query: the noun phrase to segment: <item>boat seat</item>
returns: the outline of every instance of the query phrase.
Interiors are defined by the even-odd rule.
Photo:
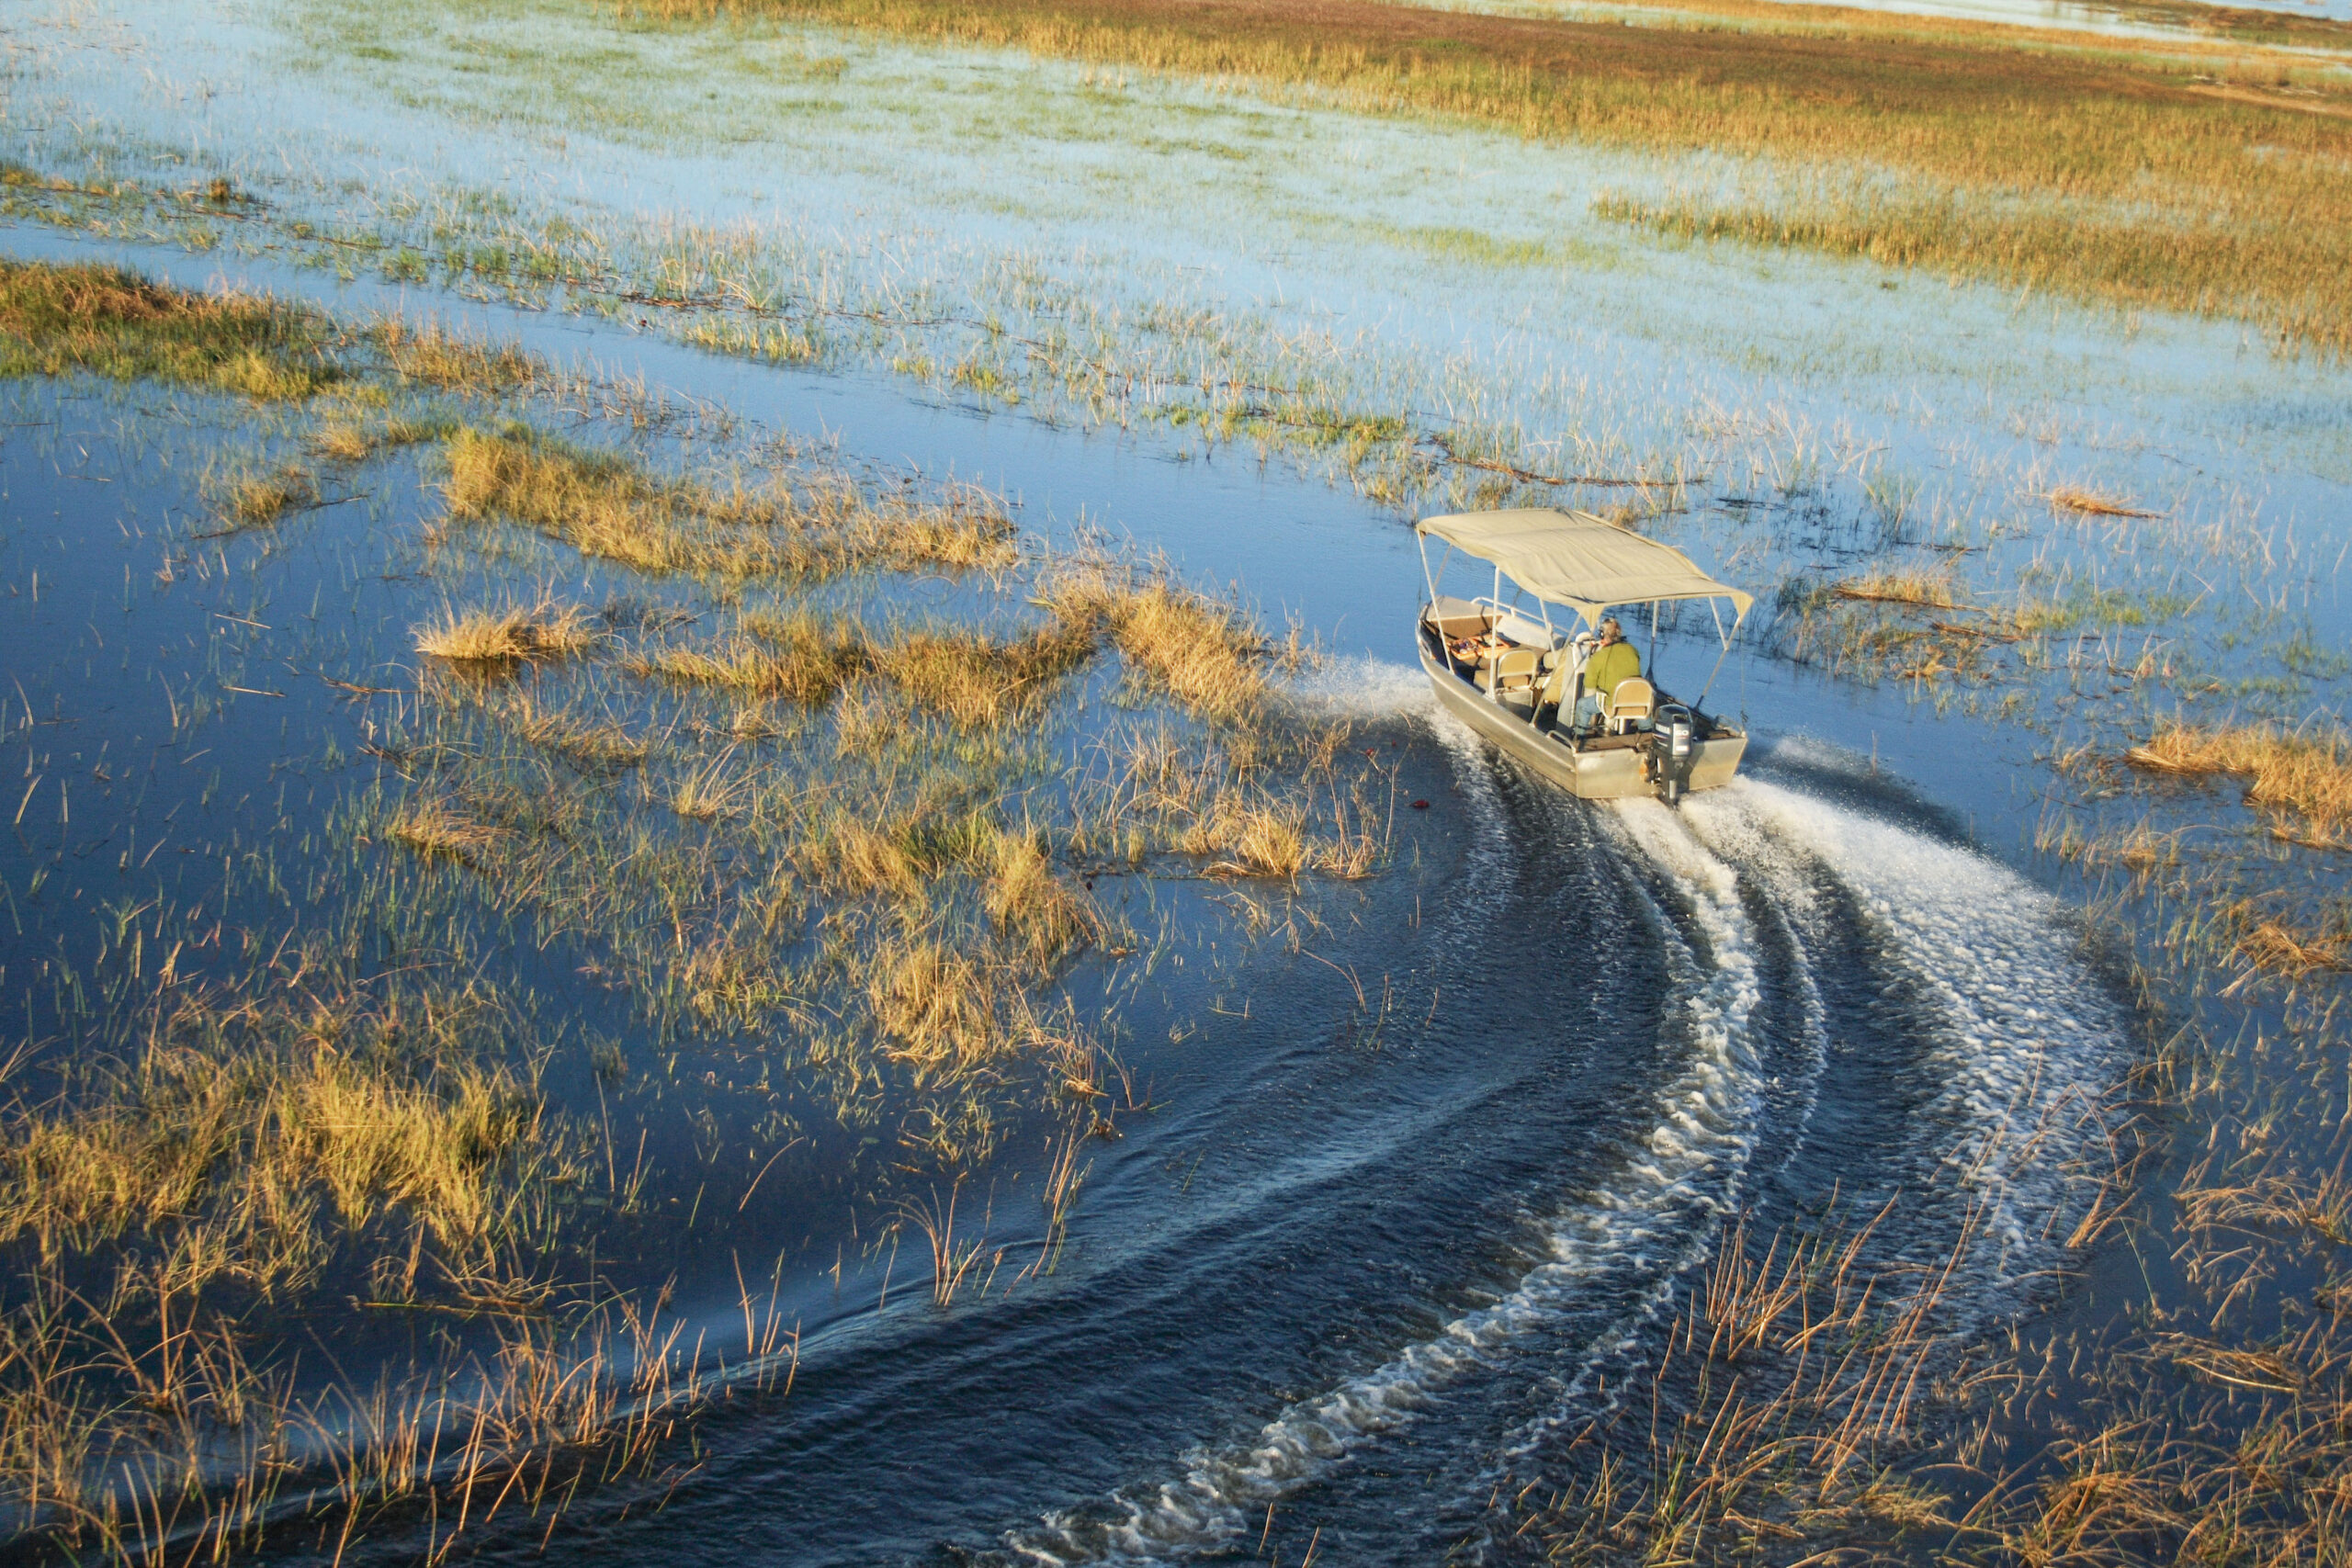
[[[1493,690],[1499,693],[1532,689],[1535,684],[1540,666],[1541,651],[1532,648],[1511,647],[1498,650],[1494,659]]]
[[[1557,708],[1566,701],[1577,672],[1577,666],[1566,649],[1556,649],[1544,654],[1539,661],[1539,688],[1537,697],[1539,705]]]
[[[1646,679],[1633,677],[1620,682],[1602,705],[1604,727],[1610,733],[1622,734],[1632,728],[1637,720],[1651,717],[1657,705],[1655,687]]]

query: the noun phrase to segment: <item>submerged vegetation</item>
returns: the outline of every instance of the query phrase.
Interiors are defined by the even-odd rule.
[[[1605,194],[1596,211],[1675,234],[1804,247],[2078,296],[2254,320],[2289,342],[2352,350],[2352,215],[2340,171],[2352,152],[2352,98],[2326,68],[2283,55],[2228,65],[2194,47],[2079,42],[1883,14],[1741,7],[1740,26],[1713,25],[1702,6],[1681,26],[1673,9],[1641,25],[1381,5],[1374,0],[1279,0],[1205,8],[1160,0],[1051,0],[1046,5],[950,6],[940,0],[658,0],[638,13],[679,20],[768,16],[1328,95],[1375,113],[1402,107],[1494,124],[1522,135],[1660,153],[1765,160],[1752,175],[1760,200],[1703,193],[1662,200]],[[2352,42],[2315,22],[2336,48]]]

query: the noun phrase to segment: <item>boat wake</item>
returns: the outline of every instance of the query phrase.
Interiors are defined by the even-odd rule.
[[[2079,942],[2059,902],[2003,865],[1972,851],[1765,780],[1751,779],[1689,800],[1685,812],[1702,837],[1743,857],[1773,887],[1777,900],[1819,928],[1827,916],[1820,887],[1826,881],[1852,913],[1860,939],[1881,955],[1880,1005],[1921,1048],[1893,1074],[1913,1127],[1895,1179],[1914,1194],[1951,1193],[1998,1247],[1971,1272],[1983,1306],[1999,1307],[2025,1279],[2054,1263],[2090,1183],[2082,1162],[2104,1149],[2104,1110],[2126,1050],[2126,1015],[2074,953]],[[1923,1235],[1916,1251],[1949,1246],[1949,1237]]]
[[[1949,1249],[1964,1225],[1998,1244],[1971,1287],[1982,1311],[2013,1303],[2022,1280],[2056,1262],[2077,1201],[2079,1161],[2098,1145],[2099,1111],[2124,1050],[2124,1016],[2077,959],[2061,905],[2002,865],[1962,847],[1767,780],[1745,779],[1668,810],[1647,799],[1622,803],[1597,818],[1668,978],[1657,1040],[1634,1043],[1667,1066],[1649,1080],[1635,1137],[1559,1199],[1513,1288],[1228,1442],[1183,1454],[1172,1479],[1135,1484],[1007,1533],[1001,1544],[1010,1560],[1043,1563],[1157,1562],[1216,1551],[1248,1535],[1270,1504],[1345,1473],[1351,1459],[1469,1394],[1474,1375],[1521,1388],[1476,1439],[1486,1456],[1457,1471],[1474,1517],[1501,1477],[1521,1483],[1562,1427],[1600,1411],[1725,1230],[1767,1179],[1905,1197],[1894,1257]],[[1487,752],[1467,732],[1442,723],[1472,806],[1473,861],[1491,869],[1513,849]],[[1883,1137],[1811,1136],[1813,1120],[1830,1096],[1885,1100]],[[1538,812],[1588,810],[1548,791]]]
[[[1150,1562],[1213,1551],[1245,1535],[1265,1506],[1329,1472],[1357,1450],[1410,1421],[1466,1371],[1548,1332],[1596,1293],[1632,1301],[1588,1345],[1589,1360],[1621,1352],[1670,1298],[1674,1278],[1706,1257],[1715,1218],[1736,1204],[1763,1086],[1751,1024],[1758,996],[1756,946],[1734,874],[1658,807],[1642,805],[1624,814],[1623,839],[1672,869],[1689,894],[1690,931],[1649,894],[1638,900],[1667,954],[1674,989],[1663,1049],[1679,1053],[1681,1070],[1657,1089],[1645,1117],[1650,1129],[1621,1168],[1565,1201],[1548,1222],[1538,1254],[1514,1288],[1496,1301],[1453,1318],[1434,1336],[1406,1346],[1380,1365],[1283,1410],[1248,1439],[1184,1455],[1180,1479],[1120,1491],[1099,1504],[1055,1513],[1002,1541],[1013,1560],[1044,1563]],[[1623,1290],[1628,1269],[1646,1276]]]
[[[1295,704],[1323,713],[1366,719],[1395,718],[1429,713],[1435,705],[1427,674],[1419,667],[1367,656],[1327,659],[1285,683],[1279,689]]]

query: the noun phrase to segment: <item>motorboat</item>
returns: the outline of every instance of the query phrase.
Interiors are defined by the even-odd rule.
[[[1754,599],[1748,592],[1710,579],[1683,552],[1587,513],[1529,509],[1434,516],[1416,525],[1427,587],[1418,626],[1419,656],[1442,707],[1538,773],[1582,798],[1609,799],[1654,794],[1672,805],[1685,793],[1719,786],[1732,780],[1747,744],[1745,730],[1705,710],[1705,697]],[[1679,701],[1664,687],[1653,665],[1662,614],[1679,621],[1685,605],[1705,604],[1721,652],[1696,696]],[[1636,675],[1608,681],[1610,691],[1587,689],[1602,622],[1612,609],[1637,615],[1648,607],[1649,645]],[[1459,598],[1440,591],[1457,557],[1492,570],[1489,592]],[[1612,652],[1603,669],[1622,671],[1626,656]],[[1432,540],[1445,547],[1436,566],[1429,558]],[[1734,614],[1728,627],[1722,619],[1726,602]]]

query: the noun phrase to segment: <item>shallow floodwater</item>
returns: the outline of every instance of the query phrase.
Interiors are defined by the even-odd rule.
[[[777,1179],[724,1240],[752,1258],[784,1246],[776,1291],[803,1336],[793,1395],[777,1410],[709,1423],[703,1467],[656,1511],[631,1495],[585,1499],[567,1529],[571,1560],[636,1562],[717,1552],[739,1562],[1149,1560],[1273,1548],[1354,1562],[1419,1562],[1487,1537],[1488,1501],[1551,1473],[1563,1438],[1637,1371],[1735,1215],[1760,1227],[1900,1201],[1874,1241],[1880,1263],[1942,1256],[1973,1214],[1996,1245],[1953,1311],[1984,1317],[2028,1303],[2078,1200],[2060,1168],[2098,1144],[2095,1108],[2124,1064],[2129,1015],[2082,958],[2067,910],[2003,862],[2035,801],[2017,782],[2032,740],[1744,658],[1722,688],[1760,735],[1747,778],[1683,809],[1580,805],[1531,782],[1435,715],[1407,657],[1419,566],[1400,529],[1323,487],[1245,464],[1157,461],[1126,443],[913,401],[893,385],[750,367],[553,319],[503,316],[488,323],[802,432],[822,424],[845,449],[980,479],[1022,498],[1023,525],[1051,534],[1105,525],[1303,619],[1339,655],[1306,700],[1345,704],[1430,809],[1407,817],[1388,874],[1319,899],[1320,928],[1300,949],[1214,940],[1129,1008],[1126,1059],[1153,1106],[1093,1151],[1065,1256],[1050,1276],[933,1307],[910,1260],[846,1245],[842,1200],[817,1176]],[[468,582],[415,571],[413,527],[434,508],[427,473],[402,458],[350,498],[263,535],[205,541],[187,431],[140,435],[136,394],[28,391],[0,450],[9,511],[0,640],[23,699],[7,761],[32,784],[3,869],[18,919],[6,974],[20,983],[88,942],[90,908],[156,898],[271,908],[314,862],[337,801],[379,776],[358,747],[373,705],[325,682],[401,686],[407,626]],[[727,1257],[703,1240],[678,1250],[684,1312],[715,1324],[737,1310]],[[560,952],[524,969],[559,1011],[627,1029],[567,976]],[[1658,658],[1668,676],[1707,650],[1671,638]],[[1006,1196],[995,1241],[1019,1241],[1026,1212]],[[355,1547],[353,1561],[408,1554],[390,1541]],[[995,1176],[1017,1190],[1024,1152]]]
[[[444,73],[472,35],[419,36],[406,62],[288,42],[322,7],[166,13],[139,38],[104,7],[40,14],[16,105],[67,108],[24,133],[30,154],[144,172],[225,169],[306,217],[480,238],[482,213],[578,220],[639,259],[723,231],[780,254],[842,309],[1030,300],[1042,321],[1100,282],[1132,346],[1161,305],[1227,311],[1220,347],[1308,344],[1282,367],[1356,366],[1365,403],[1515,428],[1548,457],[1640,465],[1700,446],[1713,465],[1663,528],[1730,579],[1758,584],[1945,546],[1999,599],[2079,569],[2102,589],[2188,606],[2083,630],[2011,723],[1926,686],[1837,682],[1745,647],[1715,693],[1758,736],[1743,782],[1683,807],[1582,806],[1535,785],[1430,711],[1408,635],[1421,570],[1397,512],[1232,442],[1096,432],[1067,405],[996,407],[867,355],[806,371],[702,354],[620,321],[514,310],[364,272],[342,283],[229,237],[209,254],[5,231],[10,254],[119,259],[186,285],[277,288],[346,310],[426,313],[884,464],[1001,491],[1024,529],[1063,542],[1105,531],[1306,626],[1334,657],[1301,700],[1341,705],[1399,773],[1392,864],[1365,885],[1311,891],[1304,936],[1267,937],[1200,889],[1128,889],[1192,932],[1174,961],[1121,994],[1121,1054],[1151,1106],[1096,1142],[1057,1268],[932,1305],[910,1251],[881,1247],[842,1187],[871,1152],[820,1136],[714,1232],[687,1226],[645,1257],[678,1273],[682,1312],[719,1332],[738,1308],[734,1259],[779,1257],[775,1298],[802,1337],[790,1399],[705,1426],[701,1468],[667,1497],[586,1497],[560,1528],[567,1560],[778,1562],[1164,1561],[1199,1555],[1421,1564],[1453,1552],[1511,1561],[1496,1502],[1564,1473],[1564,1444],[1641,1374],[1725,1231],[1876,1213],[1871,1266],[1939,1258],[1967,1225],[1992,1243],[1950,1307],[1964,1328],[2047,1303],[2141,1025],[2108,963],[2142,938],[2078,912],[2073,874],[2031,844],[2063,784],[2044,764],[2069,723],[2111,736],[2146,708],[2125,670],[2153,652],[2260,711],[2341,712],[2347,614],[2338,576],[2351,475],[2342,367],[2275,361],[2233,328],[2106,317],[1849,267],[1556,231],[1596,187],[1666,178],[1657,169],[1463,133],[864,43],[830,66],[785,38],[775,80],[718,82],[718,114],[756,123],[780,94],[830,101],[746,150],[649,115],[560,132],[564,101],[503,103],[514,63]],[[345,802],[382,778],[360,746],[396,701],[327,684],[405,686],[409,627],[451,597],[502,579],[423,572],[413,534],[435,511],[429,460],[394,459],[352,497],[256,536],[198,542],[204,434],[150,434],[133,393],[26,392],[1,439],[0,645],[18,698],[0,766],[26,798],[0,863],[10,902],[0,974],[15,994],[80,964],[114,911],[155,900],[281,909]],[[560,951],[514,959],[543,1006],[652,1059],[627,1017]],[[992,1246],[1035,1243],[1036,1137],[1020,1137],[978,1184]],[[573,1108],[662,1133],[691,1100],[616,1096],[559,1070],[550,1084]],[[2113,525],[2052,515],[2046,493],[2079,481],[2167,514]],[[699,92],[689,45],[656,39],[649,94]],[[616,574],[537,557],[584,600],[631,587]],[[1669,635],[1659,668],[1695,683],[1713,647]],[[1149,181],[1092,161],[1121,141],[1148,150]],[[1231,211],[1212,202],[1240,149],[1253,178]],[[402,1561],[415,1541],[356,1542],[347,1561]],[[933,94],[964,107],[936,120],[894,115]],[[533,1556],[537,1521],[486,1549]]]

